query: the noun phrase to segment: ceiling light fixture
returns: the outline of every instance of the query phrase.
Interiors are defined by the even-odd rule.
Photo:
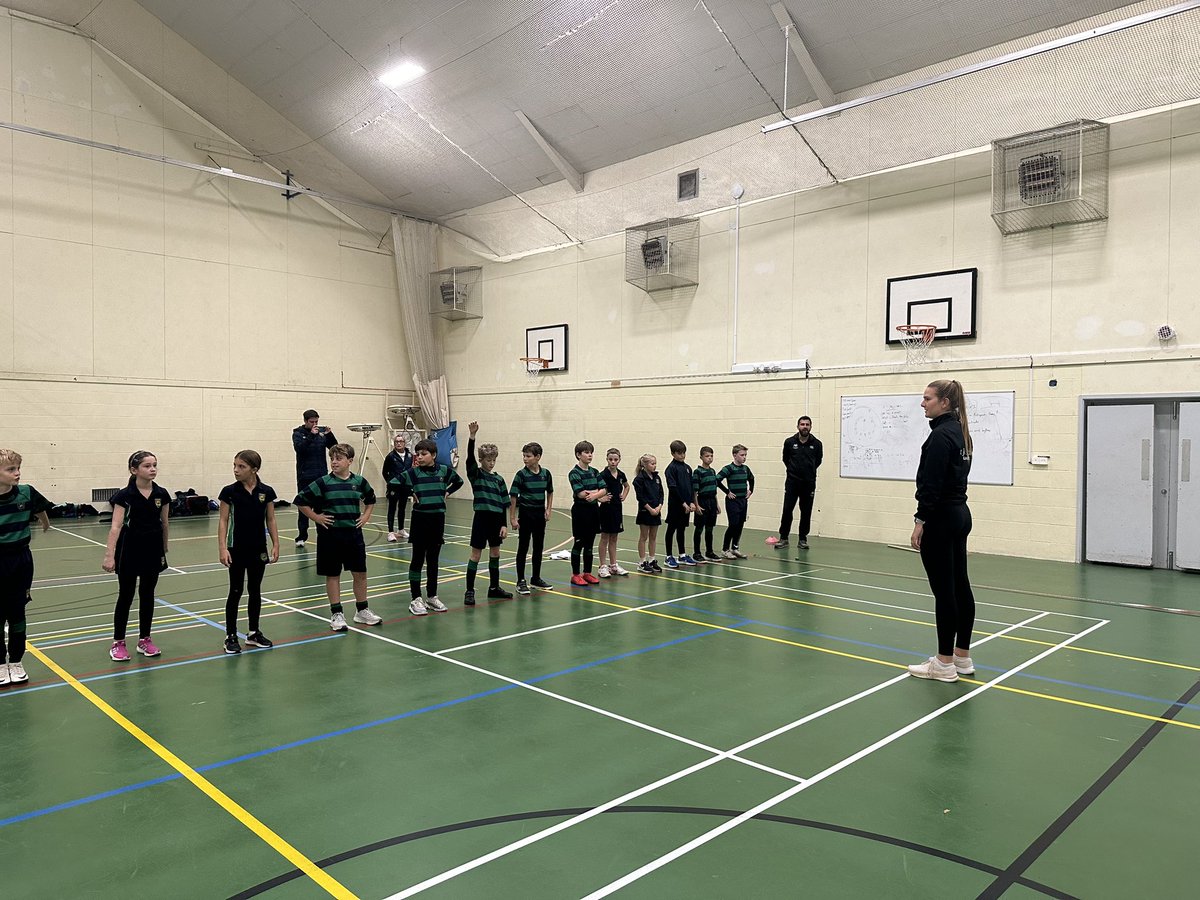
[[[410,60],[402,63],[384,73],[379,77],[379,81],[388,88],[396,88],[413,81],[425,74],[426,70],[422,65]]]

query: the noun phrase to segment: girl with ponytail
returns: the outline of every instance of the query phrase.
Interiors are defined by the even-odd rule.
[[[917,507],[910,544],[919,552],[934,596],[938,652],[923,663],[907,667],[914,677],[950,682],[975,673],[969,651],[976,608],[967,570],[967,540],[973,524],[967,501],[967,484],[972,458],[972,443],[969,430],[966,399],[961,383],[956,380],[932,381],[924,391],[921,404],[932,430],[923,445],[916,480]]]

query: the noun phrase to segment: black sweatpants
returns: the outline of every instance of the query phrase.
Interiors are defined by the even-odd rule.
[[[155,608],[154,596],[159,576],[158,572],[139,574],[118,573],[118,596],[114,614],[114,640],[125,640],[129,616],[135,591],[139,599],[139,638],[150,638]]]
[[[713,530],[717,520],[717,502],[715,497],[701,498],[700,503],[701,510],[696,516],[694,539],[694,551],[693,556],[698,559],[701,555],[701,538],[703,533],[707,555],[713,555]]]
[[[414,600],[421,596],[420,588],[422,566],[426,571],[426,598],[437,596],[440,552],[444,543],[445,523],[445,512],[423,513],[414,508],[410,532],[411,556],[409,570],[410,593]]]
[[[4,626],[8,628],[7,657],[9,663],[22,662],[26,647],[26,606],[29,601],[34,568],[31,550],[27,544],[12,551],[0,551],[0,637],[2,637]]]
[[[229,592],[226,605],[226,630],[228,635],[236,634],[239,604],[243,591],[244,581],[248,592],[247,612],[248,616],[248,633],[258,632],[261,609],[261,588],[267,563],[257,560],[245,561],[233,556],[229,571]]]
[[[599,507],[596,503],[578,501],[571,507],[573,543],[570,556],[573,575],[592,572],[594,543],[600,527]]]
[[[938,508],[924,524],[920,554],[934,598],[938,655],[951,656],[955,647],[969,651],[975,615],[975,603],[968,577],[967,558],[967,538],[972,528],[972,516],[966,504]]]
[[[726,494],[726,512],[728,523],[723,542],[723,550],[738,549],[740,539],[747,517],[747,500]]]
[[[387,518],[387,529],[389,533],[397,531],[393,524],[398,524],[398,530],[404,530],[404,524],[409,497],[407,491],[397,487],[398,488],[390,488],[387,497],[388,501]]]
[[[525,580],[526,557],[532,548],[532,579],[536,580],[540,578],[546,523],[544,507],[524,507],[518,506],[518,544],[516,564],[517,581]]]
[[[787,540],[793,521],[793,510],[798,500],[800,507],[800,518],[798,536],[799,540],[807,540],[811,525],[811,516],[815,495],[815,483],[788,478],[785,482],[785,493],[779,533],[780,540]]]

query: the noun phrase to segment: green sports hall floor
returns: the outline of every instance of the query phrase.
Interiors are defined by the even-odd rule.
[[[462,606],[469,503],[452,500],[440,593],[450,612],[417,619],[407,614],[407,545],[388,545],[379,526],[368,530],[371,603],[385,624],[333,635],[312,548],[293,550],[294,513],[281,510],[285,557],[268,569],[263,627],[276,647],[227,657],[221,650],[226,573],[216,563],[215,516],[172,521],[171,573],[161,578],[155,632],[163,656],[117,664],[107,658],[115,582],[100,573],[104,525],[61,522],[34,542],[37,576],[30,613],[29,684],[0,688],[0,880],[5,898],[430,896],[444,898],[1076,897],[1196,897],[1200,827],[1200,630],[1198,576],[972,555],[978,610],[975,678],[951,684],[916,681],[903,672],[933,649],[931,603],[916,554],[878,545],[814,538],[810,551],[772,551],[761,532],[746,535],[750,559],[570,588],[567,562],[546,561],[543,574],[558,586],[530,598]],[[556,513],[547,545],[568,541],[569,519]],[[512,538],[505,545],[503,578],[512,588]],[[633,568],[635,537],[625,532],[621,557]]]

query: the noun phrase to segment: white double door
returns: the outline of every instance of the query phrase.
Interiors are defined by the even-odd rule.
[[[1163,568],[1200,569],[1200,458],[1193,460],[1193,450],[1200,454],[1200,401],[1148,401],[1087,406],[1086,415],[1085,491],[1085,558],[1090,561]]]

